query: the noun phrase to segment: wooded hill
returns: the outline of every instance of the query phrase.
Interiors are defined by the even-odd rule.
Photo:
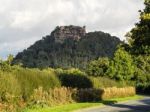
[[[54,31],[52,31],[51,35],[46,35],[48,36],[43,37],[43,39],[36,42],[28,48],[22,52],[18,53],[16,57],[14,58],[13,62],[14,64],[18,63],[22,63],[24,67],[36,68],[34,67],[43,68],[48,67],[59,68],[57,67],[65,68],[69,68],[74,67],[84,69],[90,60],[94,60],[100,57],[109,57],[109,58],[113,57],[113,55],[115,51],[117,46],[121,41],[117,37],[113,36],[110,35],[110,34],[99,31],[86,33],[86,29],[84,25],[84,27],[74,26],[70,25],[72,26],[61,26],[56,27]]]

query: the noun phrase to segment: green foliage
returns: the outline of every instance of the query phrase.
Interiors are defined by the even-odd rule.
[[[113,60],[111,61],[109,69],[107,73],[108,73],[108,76],[114,79],[123,81],[124,80],[131,80],[133,78],[134,74],[135,68],[132,57],[131,56],[131,55],[122,48],[117,48],[119,49],[115,52]]]
[[[87,69],[87,74],[91,76],[106,76],[106,73],[109,67],[109,60],[106,56],[105,58],[100,58],[97,60],[92,61],[88,64]]]
[[[21,84],[21,91],[24,99],[25,99],[29,98],[31,94],[32,94],[34,89],[39,88],[37,87],[42,86],[44,90],[48,90],[49,88],[60,87],[60,83],[58,79],[55,75],[56,74],[50,74],[45,71],[41,71],[37,69],[27,69],[27,68],[25,69],[21,68],[13,73],[15,74],[17,80],[18,80],[20,86]]]
[[[137,87],[140,85],[145,85],[149,84],[150,80],[150,56],[142,56],[138,55],[140,56],[134,57],[134,61],[136,66],[135,76],[134,79],[136,82]]]
[[[11,55],[8,55],[6,62],[8,65],[12,65],[11,64],[14,58],[13,55],[9,54]]]
[[[1,61],[4,63],[0,65],[0,89],[1,89],[0,93],[0,97],[5,97],[5,95],[6,93],[14,95],[19,95],[20,92],[20,97],[23,97],[24,100],[27,100],[33,92],[33,90],[39,87],[40,86],[42,86],[44,90],[48,90],[50,88],[59,87],[61,86],[60,82],[58,78],[52,70],[51,71],[43,70],[44,71],[37,69],[32,69],[24,68],[17,66],[12,66],[7,62],[11,62],[7,60],[5,61]]]
[[[86,74],[82,71],[76,68],[72,68],[64,70],[65,69],[57,68],[59,69],[54,69],[55,73],[58,74],[62,74],[75,75],[84,75]]]
[[[13,55],[9,55],[7,59],[7,60],[4,61],[0,59],[0,69],[1,71],[10,72],[12,68],[11,65],[11,64],[13,60]]]
[[[131,51],[132,53],[137,55],[140,54],[149,54],[150,52],[150,2],[149,0],[145,0],[145,7],[144,11],[141,11],[140,18],[140,22],[136,24],[135,28],[133,28],[128,36],[132,41],[130,41],[131,43]]]
[[[93,76],[107,77],[120,81],[118,85],[122,86],[124,85],[128,85],[128,82],[126,81],[131,81],[134,76],[135,71],[136,67],[136,66],[133,59],[132,60],[132,56],[126,51],[124,49],[122,45],[120,45],[116,51],[114,55],[114,58],[112,59],[104,58],[100,58],[97,60],[91,61],[88,66],[86,71],[88,75]],[[97,85],[101,85],[101,83],[97,83],[99,84],[95,84]],[[95,79],[94,80],[99,80],[99,78]],[[105,82],[104,82],[102,83],[108,82],[106,81],[105,80],[106,78],[104,80]],[[112,82],[114,81],[110,81],[110,83]],[[98,81],[94,81],[96,82]],[[109,83],[108,84],[109,86]]]
[[[91,80],[84,74],[86,73],[79,71],[81,70],[75,69],[69,69],[71,70],[66,70],[62,71],[58,70],[59,71],[58,76],[61,82],[62,86],[76,88],[91,88],[93,86]]]
[[[144,5],[145,3],[145,9],[142,11],[140,11],[140,21],[136,24],[135,28],[132,29],[130,33],[128,33],[129,41],[130,46],[128,50],[133,56],[135,66],[136,66],[133,80],[134,79],[136,83],[137,90],[141,92],[150,93],[148,89],[149,89],[150,85],[150,0],[145,0]]]
[[[21,87],[18,82],[18,81],[15,76],[9,73],[4,72],[0,72],[0,100],[3,101],[8,101],[7,97],[6,96],[7,94],[16,95],[14,96],[19,97],[21,94]]]
[[[109,78],[103,77],[89,77],[92,82],[93,86],[93,88],[99,89],[100,88],[115,87],[113,86],[119,87],[117,86],[121,87],[121,84],[118,82]]]
[[[27,105],[25,103],[22,108],[21,105],[20,107],[22,101],[27,102],[28,107],[29,106],[33,105],[38,106],[52,106],[74,102],[96,101],[100,101],[102,98],[102,94],[104,89],[100,89],[100,88],[104,87],[116,86],[118,83],[112,80],[102,77],[90,77],[84,72],[77,69],[72,68],[67,70],[59,69],[55,69],[49,68],[41,70],[37,69],[21,68],[23,67],[17,66],[12,66],[8,63],[4,62],[6,63],[6,67],[9,67],[10,71],[9,72],[7,68],[6,69],[0,70],[0,101],[5,102],[7,106],[8,105],[6,109],[3,110],[8,110],[9,112],[14,111],[18,109],[21,109]],[[68,87],[76,88],[78,89],[65,88]],[[13,108],[11,109],[8,107],[13,105]],[[61,86],[65,86],[66,87],[61,87]],[[103,61],[99,61],[102,62],[103,64]]]
[[[85,37],[82,38],[78,41],[71,39],[65,39],[63,43],[59,43],[55,41],[55,39],[52,35],[48,36],[47,36],[41,40],[36,42],[35,44],[31,46],[26,50],[25,50],[17,55],[13,61],[14,64],[22,63],[24,65],[23,66],[27,67],[36,68],[34,67],[43,68],[47,67],[58,68],[72,68],[72,67],[84,69],[86,68],[88,62],[92,60],[96,59],[99,57],[112,57],[116,49],[116,47],[120,42],[121,41],[117,38],[110,35],[106,33],[100,32],[90,32],[92,33],[87,33]]]

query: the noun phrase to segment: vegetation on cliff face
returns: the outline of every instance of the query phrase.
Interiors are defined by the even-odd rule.
[[[113,37],[110,35],[106,33],[100,32],[94,32],[86,33],[85,28],[86,27],[68,26],[65,26],[61,27],[56,27],[56,28],[51,34],[36,42],[36,43],[17,55],[14,60],[13,62],[16,63],[22,63],[24,67],[29,67],[33,68],[36,67],[40,68],[51,67],[56,68],[60,67],[65,68],[69,68],[73,67],[78,68],[85,69],[89,61],[92,60],[96,59],[100,57],[112,57],[116,49],[116,46],[121,42],[117,37]]]

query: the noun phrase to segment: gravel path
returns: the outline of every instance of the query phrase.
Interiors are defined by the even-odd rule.
[[[97,107],[95,108],[85,109],[77,112],[150,112],[150,97],[145,97],[144,99],[140,100],[129,101],[115,104],[109,105],[102,107]]]

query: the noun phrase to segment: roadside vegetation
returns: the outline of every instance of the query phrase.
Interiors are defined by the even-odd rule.
[[[12,55],[9,55],[7,60],[0,60],[0,112],[20,112],[24,110],[28,112],[35,112],[37,107],[39,112],[47,112],[45,111],[58,112],[64,109],[64,112],[86,107],[99,105],[107,103],[110,99],[115,98],[113,101],[121,101],[120,97],[121,98],[130,97],[135,96],[137,90],[138,93],[150,94],[150,37],[150,0],[145,0],[145,9],[141,13],[140,22],[135,25],[137,26],[130,31],[127,35],[128,39],[128,44],[124,43],[118,46],[114,54],[113,58],[104,57],[96,60],[91,60],[88,64],[86,68],[81,70],[76,68],[60,69],[62,68],[43,68],[39,69],[35,68],[24,68],[21,63],[17,65],[12,65],[13,57]],[[99,102],[97,103],[91,103],[93,102]]]
[[[18,111],[20,112],[22,109],[27,107],[30,108],[38,106],[39,107],[44,107],[46,106],[51,107],[59,105],[70,104],[70,103],[89,102],[98,102],[105,99],[120,97],[135,96],[136,92],[134,87],[130,87],[127,83],[115,80],[105,77],[96,77],[87,75],[87,73],[78,69],[74,69],[74,68],[66,70],[60,69],[55,69],[49,68],[41,70],[37,69],[34,69],[24,68],[19,65],[16,65],[12,66],[11,64],[12,56],[10,55],[6,61],[1,61],[0,78],[0,90],[1,88],[0,95],[0,109],[3,110],[10,112]]]
[[[25,110],[22,112],[69,112],[76,111],[78,112],[78,108],[79,110],[91,107],[97,107],[106,105],[120,102],[125,101],[134,100],[138,100],[143,98],[142,96],[134,95],[136,96],[121,98],[115,98],[107,100],[97,102],[93,103],[95,102],[87,103],[76,103],[68,104],[60,106],[51,107],[39,108],[40,107],[32,108],[28,109],[30,108],[23,109]]]

